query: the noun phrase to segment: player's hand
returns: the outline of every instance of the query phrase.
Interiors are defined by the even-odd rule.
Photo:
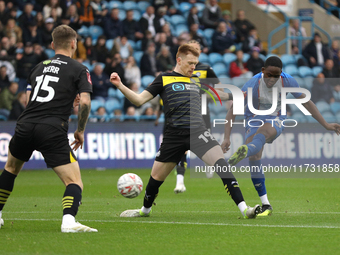
[[[119,76],[116,72],[113,72],[110,77],[110,82],[118,88],[120,86],[121,82],[121,80]]]
[[[326,128],[326,129],[331,131],[335,131],[338,136],[340,133],[340,125],[336,123],[329,123]]]
[[[80,101],[80,96],[78,93],[76,97],[74,100],[73,104],[73,108],[77,107],[79,105]]]
[[[230,143],[231,145],[230,139],[226,139],[222,142],[221,146],[223,153],[226,153],[230,148]]]
[[[73,144],[74,145],[72,149],[72,150],[76,151],[79,147],[82,149],[84,141],[84,133],[82,132],[75,131],[74,136],[75,140],[72,142],[71,146],[71,148]]]

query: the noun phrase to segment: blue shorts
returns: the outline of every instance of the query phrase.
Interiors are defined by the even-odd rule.
[[[257,117],[248,118],[246,121],[245,139],[247,139],[251,136],[255,134],[260,127],[264,125],[264,123],[270,123],[276,130],[276,135],[274,139],[267,143],[272,143],[282,132],[284,130],[284,126],[280,123],[285,119],[280,119],[280,117],[276,116],[255,116]]]

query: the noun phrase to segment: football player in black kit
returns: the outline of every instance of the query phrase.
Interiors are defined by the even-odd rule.
[[[68,140],[68,119],[70,115],[74,100],[79,93],[80,97],[78,121],[78,127],[74,134],[73,151],[83,146],[84,138],[84,133],[91,106],[90,93],[92,93],[92,85],[89,72],[86,67],[71,58],[77,47],[77,33],[67,25],[59,25],[52,33],[52,46],[56,52],[55,56],[38,64],[32,70],[27,80],[29,100],[27,107],[17,121],[15,133],[10,142],[7,162],[0,178],[0,226],[3,225],[2,210],[13,189],[15,179],[24,165],[30,158],[34,150],[40,151],[44,157],[47,166],[54,170],[66,187],[62,201],[63,213],[61,232],[97,232],[97,230],[76,222],[75,218],[81,201],[83,185],[79,166]]]
[[[159,94],[163,100],[164,106],[164,110],[167,121],[166,128],[162,143],[157,154],[151,171],[151,175],[145,191],[143,207],[141,209],[127,210],[121,213],[120,217],[148,217],[151,213],[151,207],[158,193],[160,187],[168,175],[180,160],[185,151],[190,150],[206,163],[211,166],[215,166],[216,169],[221,168],[228,169],[228,165],[224,158],[222,150],[219,144],[204,125],[201,110],[200,82],[198,77],[193,75],[194,69],[198,62],[199,52],[187,43],[179,47],[176,57],[176,66],[173,72],[169,73],[163,73],[156,77],[152,84],[147,87],[140,95],[136,93],[125,86],[117,73],[111,73],[110,80],[135,106],[140,106],[153,98]],[[237,182],[231,171],[221,172],[217,171],[223,182],[224,187],[239,208],[245,218],[255,218],[262,208],[258,205],[251,207],[247,206]],[[229,97],[227,92],[225,97]]]

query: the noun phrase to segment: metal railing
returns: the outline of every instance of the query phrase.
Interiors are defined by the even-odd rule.
[[[340,7],[334,5],[330,2],[327,0],[320,0],[319,5],[325,9],[326,9],[327,13],[331,15],[332,13],[330,12],[334,11],[338,11],[338,17],[340,20]],[[311,3],[315,3],[315,1],[314,0],[310,0]],[[329,6],[326,6],[327,5]]]

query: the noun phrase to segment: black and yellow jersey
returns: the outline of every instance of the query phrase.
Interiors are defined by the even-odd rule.
[[[196,65],[196,67],[193,73],[194,74],[199,77],[202,85],[203,87],[203,84],[207,84],[213,86],[213,88],[215,84],[219,83],[219,80],[212,68],[208,65],[207,65],[200,62]]]
[[[201,86],[199,78],[195,75],[190,78],[173,71],[170,73],[163,73],[156,77],[156,79],[145,89],[155,97],[159,94],[163,102],[163,110],[167,121],[166,125],[175,128],[183,128],[187,129],[192,128],[197,128],[204,125],[201,112]]]

